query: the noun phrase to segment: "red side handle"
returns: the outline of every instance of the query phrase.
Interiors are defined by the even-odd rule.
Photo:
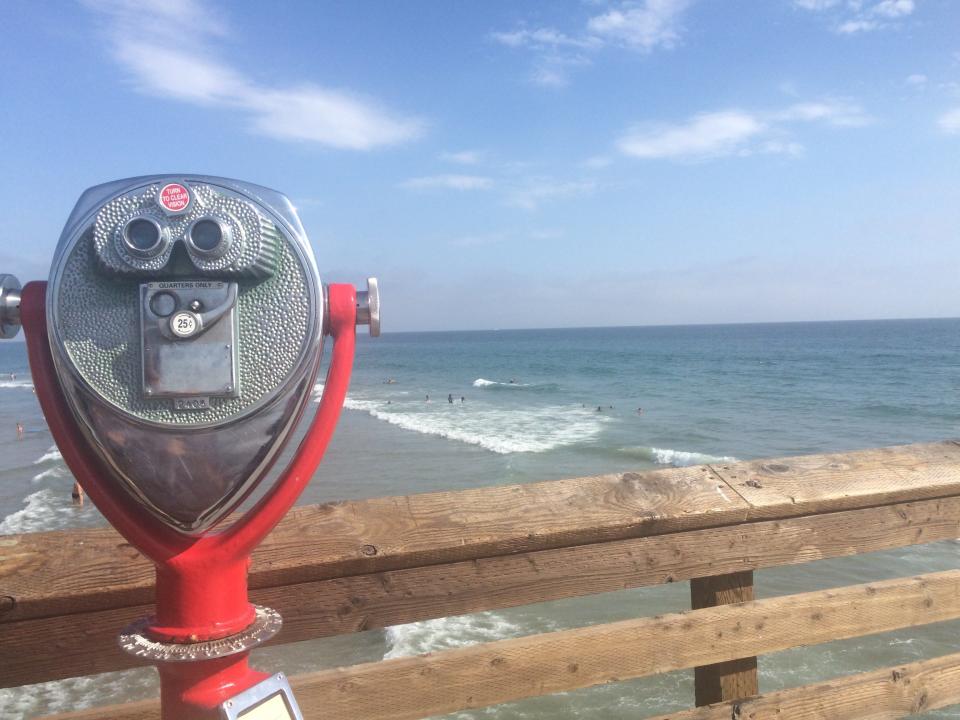
[[[329,333],[334,341],[331,361],[326,377],[323,393],[315,416],[294,458],[271,492],[263,498],[240,520],[223,533],[202,540],[221,543],[235,557],[247,556],[275,526],[291,508],[308,483],[322,459],[337,424],[350,382],[356,347],[356,289],[350,284],[330,284],[328,289]]]

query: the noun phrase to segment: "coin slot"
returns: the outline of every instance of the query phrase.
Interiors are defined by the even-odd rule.
[[[177,309],[177,300],[172,294],[165,292],[161,292],[154,295],[150,301],[150,310],[159,317],[166,317],[172,314]]]

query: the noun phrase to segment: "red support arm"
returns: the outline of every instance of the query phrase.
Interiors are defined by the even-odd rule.
[[[291,464],[268,493],[250,511],[224,531],[197,538],[179,534],[150,517],[126,497],[107,486],[108,474],[78,427],[59,385],[48,338],[45,307],[46,282],[31,282],[24,287],[21,300],[21,313],[37,395],[53,436],[69,468],[102,514],[127,540],[157,565],[157,617],[151,632],[160,639],[183,642],[212,639],[240,632],[253,620],[253,609],[247,599],[246,576],[250,553],[287,513],[309,482],[323,456],[334,431],[348,389],[355,351],[356,292],[352,285],[329,285],[328,290],[329,331],[335,342],[323,394],[313,420]]]

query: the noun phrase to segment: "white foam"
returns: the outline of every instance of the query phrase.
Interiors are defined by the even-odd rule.
[[[49,478],[53,479],[65,477],[67,473],[66,467],[60,466],[54,466],[42,471],[33,478],[33,482],[39,482],[45,479]]]
[[[471,615],[441,618],[395,626],[387,628],[386,636],[391,648],[384,654],[384,659],[394,658],[427,653],[514,637],[525,634],[522,627],[493,612],[484,612]]]
[[[387,405],[382,401],[347,399],[343,407],[366,412],[373,417],[405,429],[479,446],[496,453],[541,452],[590,440],[600,433],[608,418],[579,407],[555,406],[532,409],[503,409],[461,404],[437,403],[433,412],[418,406],[415,410],[410,402]]]
[[[730,456],[715,456],[697,452],[662,448],[638,446],[634,447],[621,448],[619,452],[638,456],[651,461],[657,464],[675,467],[685,467],[706,464],[737,462],[737,458]]]
[[[8,379],[4,380],[0,380],[0,389],[33,389],[34,387],[33,383],[28,380],[13,380]]]
[[[153,668],[140,668],[132,670],[53,681],[18,687],[0,689],[0,717],[10,720],[20,719],[65,712],[147,698],[156,692],[156,680]]]
[[[41,457],[34,461],[35,465],[53,461],[62,461],[62,455],[56,446],[51,446]]]
[[[23,501],[25,505],[22,509],[9,515],[0,522],[0,535],[48,531],[66,528],[75,524],[76,510],[69,493],[69,487],[64,487],[63,492],[58,493],[48,488],[40,490],[29,495]]]
[[[512,387],[516,388],[521,387],[527,387],[528,385],[523,383],[494,381],[483,378],[478,378],[472,382],[473,386],[478,388],[499,386],[502,387]]]

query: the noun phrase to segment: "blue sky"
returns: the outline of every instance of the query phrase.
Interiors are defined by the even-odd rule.
[[[386,330],[456,329],[948,316],[960,315],[960,7],[956,0],[668,0],[628,2],[239,2],[87,0],[78,3],[7,0],[1,4],[0,193],[9,207],[0,217],[0,268],[25,280],[45,276],[61,226],[82,189],[111,179],[155,172],[201,172],[245,179],[281,189],[299,206],[325,281],[361,281],[369,273],[381,277]]]

